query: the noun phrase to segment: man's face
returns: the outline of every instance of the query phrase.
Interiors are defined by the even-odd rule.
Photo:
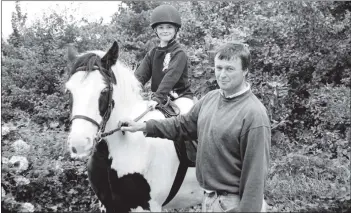
[[[225,95],[228,96],[238,92],[242,90],[245,86],[245,77],[247,73],[247,70],[242,70],[242,66],[241,59],[237,57],[229,60],[222,60],[218,59],[218,55],[216,55],[215,60],[215,74],[217,82],[219,86],[224,92]]]

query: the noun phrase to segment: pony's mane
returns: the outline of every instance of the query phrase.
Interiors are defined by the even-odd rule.
[[[71,70],[70,75],[71,76],[77,72],[79,67],[86,67],[85,71],[90,72],[94,70],[95,70],[94,67],[95,66],[99,67],[100,69],[102,68],[101,59],[100,53],[95,51],[96,52],[88,52],[78,55],[77,59],[73,65]]]
[[[116,64],[113,66],[111,68],[115,76],[117,81],[116,90],[114,93],[114,97],[115,101],[117,99],[121,101],[127,102],[136,101],[142,100],[141,91],[142,90],[140,82],[136,79],[133,72],[131,68],[130,68],[119,60],[117,60]]]
[[[134,75],[132,69],[118,60],[117,60],[116,64],[111,67],[116,79],[116,88],[113,95],[116,102],[117,101],[129,102],[141,100],[142,98],[140,94],[141,92],[141,85]],[[93,67],[98,67],[102,70],[101,58],[107,53],[97,50],[93,50],[95,51],[90,51],[80,54],[77,59],[73,66],[71,71],[70,76],[77,72],[77,68],[84,66],[86,67],[85,71],[87,72],[86,76],[93,71],[97,69]],[[106,78],[105,81],[106,84]]]

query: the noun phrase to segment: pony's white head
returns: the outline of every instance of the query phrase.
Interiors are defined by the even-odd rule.
[[[70,93],[71,105],[71,129],[67,141],[69,150],[73,158],[79,158],[89,156],[93,148],[97,133],[105,128],[108,120],[114,107],[113,91],[117,83],[115,73],[112,68],[117,69],[116,64],[118,56],[118,45],[115,41],[112,46],[107,52],[106,54],[102,52],[89,52],[76,56],[72,48],[69,48],[68,53],[68,57],[71,65],[71,70],[69,79],[66,83],[66,90]]]

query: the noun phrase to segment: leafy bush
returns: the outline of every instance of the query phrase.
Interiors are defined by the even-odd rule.
[[[20,138],[25,139],[31,147],[31,152],[26,156],[30,164],[30,169],[19,174],[7,164],[3,164],[2,169],[2,186],[7,193],[3,202],[2,208],[7,211],[18,211],[21,207],[20,203],[28,202],[33,204],[36,212],[61,211],[67,212],[70,211],[98,211],[97,198],[89,185],[86,167],[86,162],[78,161],[72,161],[69,157],[65,145],[66,133],[57,131],[41,131],[39,126],[35,125],[30,128],[16,130],[17,134],[4,139],[8,141],[3,146],[3,157],[9,157],[14,155],[9,146],[11,141]],[[31,183],[17,186],[15,179],[18,177],[26,177]]]
[[[270,171],[268,185],[266,189],[266,195],[269,201],[276,204],[277,211],[311,211],[312,208],[315,211],[333,211],[339,208],[341,203],[347,202],[350,209],[350,174],[349,165],[350,161],[344,157],[342,158],[331,159],[321,152],[316,155],[309,155],[306,153],[291,153],[284,157],[275,160],[272,164]],[[343,212],[348,209],[343,209]],[[312,199],[314,202],[310,203]]]
[[[272,123],[272,164],[266,193],[271,205],[278,211],[347,211],[350,207],[349,173],[347,169],[350,162],[350,148],[348,142],[351,138],[350,115],[350,94],[351,78],[350,73],[351,15],[349,2],[207,2],[200,1],[184,2],[161,2],[157,1],[139,2],[123,2],[123,5],[113,16],[110,24],[77,20],[64,14],[51,13],[40,18],[30,26],[26,25],[26,15],[22,12],[18,2],[12,21],[14,32],[7,41],[2,40],[2,122],[29,122],[25,130],[3,137],[2,154],[9,157],[12,153],[9,143],[18,137],[30,141],[34,152],[28,158],[31,164],[31,171],[23,175],[32,181],[28,186],[14,187],[15,175],[10,168],[5,167],[2,174],[3,186],[11,192],[5,199],[2,206],[8,210],[18,210],[21,202],[28,201],[29,197],[38,196],[34,201],[37,209],[44,211],[88,211],[89,207],[96,208],[96,199],[87,188],[86,175],[82,164],[70,161],[64,154],[64,135],[69,119],[68,99],[63,93],[63,85],[67,79],[66,44],[74,44],[80,52],[97,49],[106,50],[114,40],[118,40],[121,50],[120,59],[134,69],[139,65],[146,52],[157,44],[157,38],[149,25],[149,19],[152,9],[163,3],[174,5],[182,14],[183,24],[178,36],[179,41],[189,56],[189,69],[192,88],[198,98],[218,87],[214,74],[213,51],[224,42],[240,40],[249,44],[252,52],[252,65],[248,77],[252,90],[265,105]],[[43,191],[37,188],[53,189],[54,184],[59,191],[53,192]],[[149,93],[150,88],[148,83],[144,89],[145,94]],[[61,164],[58,171],[51,166]],[[77,200],[77,193],[81,193],[81,200]]]

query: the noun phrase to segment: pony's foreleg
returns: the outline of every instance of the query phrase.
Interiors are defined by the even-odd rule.
[[[108,180],[108,172],[110,168],[110,163],[108,157],[108,150],[106,142],[101,142],[97,147],[97,149],[90,158],[87,165],[88,178],[90,183],[91,187],[95,193],[99,200],[100,207],[100,211],[107,213],[114,212],[114,203],[112,197],[110,186]]]

